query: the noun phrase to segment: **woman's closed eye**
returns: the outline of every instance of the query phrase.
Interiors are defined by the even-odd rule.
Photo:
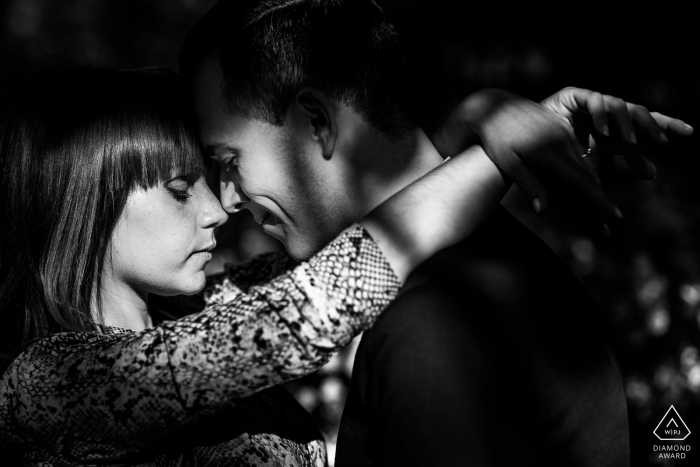
[[[177,201],[183,204],[185,204],[192,195],[190,192],[190,184],[187,175],[183,175],[172,179],[165,183],[164,186],[173,197]]]

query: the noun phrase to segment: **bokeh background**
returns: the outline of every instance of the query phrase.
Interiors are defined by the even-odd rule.
[[[652,446],[659,443],[652,432],[670,405],[674,405],[693,433],[683,442],[693,447],[687,459],[675,465],[698,465],[700,422],[700,194],[696,180],[700,167],[698,136],[683,141],[672,138],[672,144],[651,154],[660,174],[654,182],[606,179],[606,187],[625,215],[625,221],[611,224],[612,236],[602,236],[569,203],[555,199],[547,215],[536,217],[516,190],[509,194],[503,203],[523,222],[540,235],[583,281],[604,311],[600,324],[607,334],[623,372],[629,407],[633,466],[673,465],[659,460]],[[548,8],[518,7],[502,2],[477,3],[439,0],[382,0],[378,1],[396,21],[416,59],[416,99],[425,128],[434,128],[453,106],[472,91],[485,87],[502,87],[537,101],[568,85],[598,90],[682,119],[696,127],[700,124],[695,110],[700,102],[700,61],[691,13],[682,5],[665,2],[641,10],[588,3]],[[88,63],[114,67],[166,66],[176,70],[179,47],[188,29],[214,4],[215,0],[6,0],[0,3],[0,96],[12,93],[13,85],[37,68]],[[289,385],[289,389],[316,418],[333,452],[338,422],[351,372],[354,343],[318,373]],[[224,262],[237,262],[259,252],[280,249],[275,241],[263,235],[246,212],[232,217],[219,233],[220,247],[211,269],[221,268]],[[517,398],[517,381],[513,381],[513,395]]]

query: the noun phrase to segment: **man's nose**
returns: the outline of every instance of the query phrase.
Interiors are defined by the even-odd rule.
[[[222,178],[220,181],[220,195],[221,205],[226,212],[232,214],[237,212],[245,208],[245,203],[249,202],[250,200],[242,190],[239,183],[236,182],[232,177],[226,179]]]

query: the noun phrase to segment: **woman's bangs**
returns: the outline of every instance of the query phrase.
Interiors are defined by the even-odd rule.
[[[196,136],[182,126],[168,129],[156,137],[149,140],[151,144],[148,150],[142,152],[143,164],[146,169],[147,176],[141,178],[141,185],[151,187],[160,182],[167,181],[174,177],[206,169]]]
[[[116,147],[113,156],[118,175],[113,180],[113,188],[124,188],[132,190],[138,187],[147,189],[178,176],[206,169],[204,161],[195,135],[179,121],[164,121],[154,122],[152,118],[148,121],[135,125]]]

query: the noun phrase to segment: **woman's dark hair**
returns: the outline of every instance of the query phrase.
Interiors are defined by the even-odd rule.
[[[42,74],[14,93],[11,101],[2,105],[0,112],[0,288],[0,371],[4,370],[13,355],[34,339],[58,332],[95,330],[92,307],[100,303],[101,275],[109,250],[111,234],[123,211],[128,195],[138,187],[147,188],[170,178],[175,171],[190,172],[203,167],[196,138],[187,119],[176,74],[163,69],[149,69],[122,71],[93,68],[83,68]]]

